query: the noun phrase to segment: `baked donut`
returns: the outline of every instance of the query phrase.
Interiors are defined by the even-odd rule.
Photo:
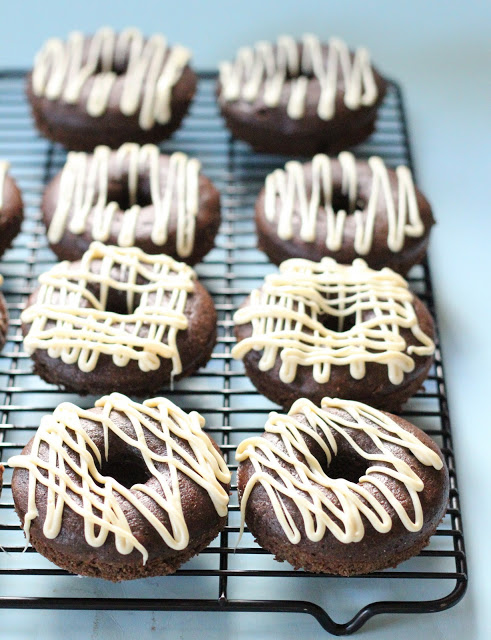
[[[9,248],[13,240],[18,234],[20,230],[23,218],[23,203],[20,191],[16,183],[8,173],[10,164],[5,161],[0,161],[0,257]]]
[[[316,155],[311,162],[305,164],[295,161],[288,162],[283,169],[277,169],[267,176],[264,187],[256,201],[256,224],[259,246],[276,265],[289,258],[304,258],[317,261],[328,255],[345,264],[351,264],[356,257],[363,257],[371,268],[380,269],[385,266],[405,275],[413,265],[421,261],[426,252],[431,228],[434,222],[430,205],[424,196],[415,188],[409,168],[399,165],[395,171],[387,168],[383,160],[374,156],[365,161],[356,159],[352,153],[344,151],[332,159],[323,154]]]
[[[187,413],[165,398],[154,398],[139,404],[120,394],[114,393],[97,401],[92,409],[84,410],[70,403],[61,403],[52,414],[44,417],[35,435],[19,455],[8,460],[13,468],[12,489],[14,503],[27,539],[37,551],[60,567],[76,574],[99,577],[114,581],[169,574],[208,545],[225,526],[229,497],[230,473],[217,445],[203,430],[205,420],[196,412]]]
[[[136,28],[127,28],[117,35],[111,28],[102,28],[89,38],[78,32],[71,33],[66,42],[56,38],[48,40],[36,56],[32,72],[28,74],[26,90],[36,125],[42,135],[71,149],[90,151],[102,143],[115,149],[125,142],[156,143],[169,137],[179,126],[188,109],[196,90],[197,77],[189,66],[191,52],[180,45],[169,47],[164,36],[156,34],[147,39]]]
[[[377,271],[370,269],[362,259],[356,259],[352,265],[340,265],[331,258],[324,258],[318,263],[301,259],[287,260],[280,265],[279,273],[267,275],[262,288],[253,291],[234,317],[237,344],[232,348],[232,357],[243,360],[246,373],[259,391],[274,402],[288,409],[297,398],[307,398],[318,405],[325,395],[368,403],[380,409],[395,411],[420,388],[431,366],[435,347],[433,341],[434,331],[432,318],[423,303],[409,290],[407,282],[399,275],[387,268]]]
[[[0,291],[0,351],[5,344],[7,336],[8,330],[9,316],[6,301],[2,293]],[[3,278],[0,274],[0,285],[4,284],[3,283]]]
[[[39,277],[39,286],[30,297],[21,318],[25,350],[34,360],[34,371],[46,381],[80,394],[103,394],[116,390],[130,394],[147,396],[158,391],[164,383],[189,375],[209,360],[216,338],[216,312],[210,295],[196,279],[196,274],[190,267],[165,255],[150,256],[135,248],[120,248],[93,242],[79,262],[61,262]]]
[[[440,450],[430,437],[410,423],[394,415],[379,411],[359,402],[324,398],[320,408],[306,399],[297,400],[287,415],[270,414],[263,435],[245,440],[237,449],[239,494],[243,529],[244,519],[259,544],[274,554],[277,560],[288,560],[295,568],[347,576],[368,573],[392,567],[415,555],[428,544],[446,510],[449,493],[449,475]]]
[[[258,42],[252,47],[242,47],[234,61],[221,63],[217,88],[218,104],[228,127],[234,136],[249,143],[258,152],[312,156],[320,151],[333,153],[361,142],[373,132],[378,108],[386,93],[387,83],[371,65],[368,51],[362,47],[351,53],[345,42],[337,38],[330,39],[328,44],[322,44],[315,35],[305,34],[299,43],[289,36],[280,36],[276,43]]]
[[[161,153],[155,145],[140,146],[134,143],[125,143],[116,152],[105,146],[98,146],[93,154],[70,152],[63,170],[47,185],[42,202],[43,219],[48,231],[48,240],[52,249],[60,259],[79,260],[93,240],[125,247],[137,246],[149,254],[167,254],[191,264],[198,262],[211,250],[220,222],[220,194],[208,178],[200,174],[200,162],[180,152],[168,156]]]

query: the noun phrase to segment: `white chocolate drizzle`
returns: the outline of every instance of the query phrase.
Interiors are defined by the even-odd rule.
[[[314,381],[321,383],[329,382],[332,366],[348,365],[351,377],[358,380],[364,378],[366,362],[372,362],[387,366],[389,381],[395,385],[402,384],[405,373],[411,372],[416,366],[411,354],[428,356],[434,353],[434,342],[421,329],[412,303],[413,297],[404,278],[387,268],[377,271],[370,269],[362,259],[356,259],[352,265],[341,265],[331,258],[325,258],[318,263],[302,259],[289,259],[280,265],[279,273],[267,275],[261,289],[253,290],[248,303],[235,313],[234,321],[237,325],[252,323],[252,335],[238,342],[232,349],[232,357],[241,359],[251,350],[264,350],[258,365],[261,372],[273,369],[278,355],[282,358],[279,376],[284,383],[291,383],[295,378],[298,366],[312,367]],[[399,329],[409,329],[420,344],[408,346]],[[329,317],[337,319],[337,331],[327,327],[322,321]],[[350,319],[354,319],[353,327],[345,328]]]
[[[72,234],[83,234],[90,223],[91,238],[105,243],[109,240],[115,219],[122,218],[117,241],[118,246],[129,247],[134,245],[142,207],[138,203],[139,177],[148,173],[151,201],[155,211],[151,235],[152,242],[161,247],[167,242],[172,209],[176,209],[176,252],[183,259],[191,255],[195,242],[195,230],[199,204],[199,174],[201,165],[199,161],[180,152],[175,152],[170,156],[165,180],[163,180],[160,163],[160,152],[157,146],[150,144],[142,146],[135,143],[125,143],[116,152],[105,146],[97,146],[93,154],[81,152],[70,152],[60,178],[56,208],[48,230],[48,240],[54,244],[59,243],[67,227]],[[108,201],[111,173],[127,174],[127,185],[130,207],[122,212],[117,202]]]
[[[237,449],[236,458],[239,462],[251,461],[254,471],[244,489],[241,501],[241,534],[243,530],[248,499],[257,483],[261,484],[268,496],[276,517],[291,544],[299,544],[302,535],[285,503],[285,498],[292,500],[302,519],[307,538],[314,542],[322,541],[327,530],[343,543],[359,542],[365,535],[364,516],[376,531],[384,534],[391,531],[393,519],[377,496],[378,491],[398,516],[406,529],[411,532],[421,531],[424,519],[419,493],[424,490],[424,483],[411,466],[401,458],[394,446],[407,450],[422,464],[440,470],[444,466],[440,456],[411,433],[398,426],[389,416],[362,403],[325,397],[319,408],[307,399],[300,399],[295,402],[286,416],[271,412],[264,431],[276,435],[277,442],[257,436],[243,441]],[[337,453],[339,438],[345,438],[355,454],[367,460],[367,470],[356,483],[340,478],[333,479],[311,452],[306,442],[306,437],[315,441],[325,454],[328,466]],[[413,520],[401,502],[401,488],[390,489],[393,480],[403,485],[412,503]],[[362,432],[372,440],[376,453],[364,450],[357,442],[354,432]],[[298,420],[299,413],[306,418],[307,424]]]
[[[180,78],[191,57],[190,51],[179,44],[169,49],[166,39],[157,33],[146,40],[138,29],[128,28],[117,34],[110,28],[101,28],[89,40],[80,32],[71,33],[66,42],[56,38],[48,40],[36,57],[32,77],[33,93],[51,100],[60,100],[69,104],[77,104],[87,93],[86,110],[91,117],[98,117],[106,112],[114,86],[119,81],[114,64],[126,57],[127,61],[119,107],[124,116],[133,116],[139,109],[139,126],[146,131],[157,124],[166,124],[171,118],[170,102],[173,88]]]
[[[187,328],[189,322],[184,312],[189,293],[193,292],[196,274],[190,267],[165,255],[148,255],[136,248],[118,248],[93,241],[76,268],[67,261],[61,262],[39,277],[40,286],[36,301],[21,313],[21,322],[31,325],[24,339],[24,348],[29,355],[38,349],[45,349],[51,358],[60,358],[66,364],[76,364],[82,372],[94,371],[101,353],[111,356],[114,364],[123,368],[131,360],[136,360],[140,369],[144,372],[158,370],[162,359],[172,359],[172,376],[180,374],[182,367],[176,340],[178,332]],[[128,313],[124,314],[106,310],[108,295],[111,289],[125,293]],[[100,288],[98,298],[88,289],[89,284]],[[120,267],[121,280],[110,273],[115,267]],[[93,269],[94,261],[100,262],[100,273],[95,273]],[[134,299],[140,295],[137,307]]]
[[[323,51],[321,41],[311,33],[302,36],[302,52],[300,57],[298,43],[290,36],[280,36],[275,44],[263,41],[257,43],[252,47],[244,47],[240,49],[234,62],[221,62],[220,69],[221,97],[226,102],[241,100],[253,102],[261,96],[266,106],[272,108],[277,107],[280,103],[284,88],[288,86],[290,92],[287,105],[287,114],[292,120],[304,117],[309,83],[309,77],[313,76],[320,84],[320,95],[317,107],[317,115],[326,122],[334,117],[339,82],[344,86],[344,104],[351,110],[356,110],[363,106],[372,106],[378,98],[378,91],[370,61],[369,52],[364,48],[357,48],[352,61],[347,44],[339,38],[329,39],[327,56]]]
[[[186,413],[166,398],[154,398],[139,404],[118,393],[113,393],[98,400],[94,405],[103,409],[99,414],[78,407],[68,402],[60,404],[51,415],[44,416],[34,437],[30,453],[13,456],[8,463],[11,467],[25,469],[29,472],[28,491],[28,506],[23,526],[28,541],[32,521],[39,516],[36,494],[37,485],[46,486],[46,516],[43,525],[43,535],[50,540],[56,538],[62,529],[64,510],[70,509],[83,518],[85,541],[92,547],[102,547],[110,533],[114,534],[115,546],[120,554],[127,555],[135,549],[142,554],[144,564],[148,557],[147,549],[135,536],[120,504],[122,499],[131,504],[157,532],[168,547],[177,550],[184,550],[189,545],[189,534],[182,507],[179,475],[183,474],[205,490],[220,517],[226,516],[229,497],[222,485],[230,483],[230,473],[225,462],[203,430],[205,419],[196,412]],[[107,461],[110,454],[108,437],[109,431],[140,453],[150,476],[158,481],[159,488],[139,483],[127,488],[111,477],[102,474],[103,458]],[[104,431],[104,453],[100,451],[83,426],[82,419],[100,423]],[[168,529],[148,507],[149,499],[168,514],[170,525]],[[114,411],[122,413],[132,424],[134,434],[127,433],[110,414]],[[157,453],[154,446],[148,443],[156,438],[166,447],[165,455]],[[39,454],[42,446],[49,447],[46,455]],[[184,447],[185,442],[191,451]]]
[[[390,183],[387,167],[381,158],[374,156],[369,158],[368,163],[371,173],[370,195],[363,211],[358,208],[359,180],[356,158],[349,152],[342,152],[337,156],[341,167],[342,195],[347,197],[349,209],[334,210],[333,205],[334,192],[332,162],[328,156],[320,154],[313,157],[311,185],[307,185],[304,165],[297,161],[287,162],[284,169],[277,169],[267,176],[265,186],[265,216],[269,222],[277,221],[277,234],[283,240],[289,240],[294,236],[293,222],[295,212],[300,218],[300,238],[305,242],[314,242],[318,235],[317,227],[320,214],[326,216],[326,247],[331,251],[339,251],[343,244],[347,217],[353,214],[355,223],[354,248],[358,255],[367,255],[372,248],[377,215],[382,205],[387,221],[387,246],[395,254],[403,249],[406,237],[421,237],[426,229],[421,219],[411,172],[406,166],[398,166],[396,170],[397,182],[397,204]]]
[[[10,163],[2,160],[0,163],[0,210],[3,208],[4,200],[5,181],[7,176],[8,171],[10,167]]]

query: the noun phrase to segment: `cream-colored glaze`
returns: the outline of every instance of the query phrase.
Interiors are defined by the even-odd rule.
[[[338,156],[342,171],[342,194],[348,197],[349,210],[334,211],[333,206],[334,189],[331,159],[322,153],[312,159],[312,188],[307,188],[304,165],[297,161],[287,162],[284,169],[277,169],[266,177],[264,206],[266,219],[273,224],[277,218],[277,234],[283,240],[290,240],[294,234],[293,226],[294,212],[300,218],[300,238],[305,242],[316,242],[319,215],[325,214],[327,222],[326,237],[326,247],[331,251],[339,251],[343,244],[347,215],[353,215],[355,219],[354,250],[360,255],[367,255],[373,247],[377,208],[385,206],[387,221],[387,246],[395,254],[403,249],[406,237],[421,237],[425,230],[420,214],[415,189],[410,170],[404,166],[397,167],[397,205],[392,191],[386,165],[381,158],[374,156],[367,160],[372,173],[369,199],[363,212],[357,206],[359,189],[356,159],[351,152],[342,152]]]
[[[279,273],[267,275],[263,287],[252,291],[248,304],[237,311],[233,318],[237,325],[252,323],[252,335],[238,342],[232,349],[232,357],[240,360],[251,350],[264,350],[258,365],[261,372],[272,369],[279,353],[282,362],[279,375],[282,382],[291,383],[295,379],[298,366],[312,367],[314,380],[319,383],[329,382],[332,366],[348,365],[351,377],[358,380],[365,376],[365,363],[372,362],[387,365],[389,381],[395,385],[401,384],[405,373],[411,372],[416,364],[410,354],[428,356],[434,352],[434,342],[421,330],[412,302],[413,297],[404,278],[387,268],[377,271],[370,269],[362,259],[356,259],[352,265],[341,265],[331,258],[325,258],[318,263],[302,259],[290,259],[280,264]],[[401,328],[410,330],[421,345],[408,346],[400,333]],[[330,330],[321,321],[328,316],[338,319],[338,331]],[[354,315],[354,326],[344,331],[345,320]],[[372,312],[368,318],[363,319],[367,311]]]
[[[24,348],[29,355],[38,349],[45,349],[51,358],[60,358],[66,364],[76,364],[82,372],[94,371],[101,353],[110,356],[116,365],[123,367],[131,360],[136,360],[140,369],[145,372],[159,369],[162,359],[171,359],[173,364],[172,377],[183,371],[176,342],[177,332],[187,329],[188,321],[184,312],[188,296],[194,289],[195,272],[188,266],[165,255],[148,255],[136,248],[120,248],[93,242],[85,253],[76,269],[67,261],[61,262],[39,277],[40,288],[36,301],[21,313],[21,322],[32,325],[24,339]],[[106,310],[107,299],[110,288],[126,293],[128,314],[117,313]],[[120,267],[125,282],[117,281],[111,274],[113,267]],[[100,293],[98,298],[86,288],[91,284],[100,286]],[[93,261],[101,261],[100,274],[93,273],[92,268]],[[138,336],[143,325],[149,327],[146,337]],[[140,295],[139,305],[134,307],[135,295]],[[143,278],[142,285],[136,281]]]
[[[166,179],[162,179],[160,168],[160,152],[157,146],[149,144],[142,146],[135,143],[125,143],[116,152],[105,146],[97,146],[93,155],[82,152],[70,152],[61,175],[56,208],[48,230],[48,240],[54,244],[60,242],[66,229],[75,234],[84,234],[91,215],[90,228],[92,239],[104,242],[108,241],[115,216],[121,214],[118,202],[108,201],[110,166],[113,162],[113,170],[121,174],[127,166],[127,184],[130,207],[122,213],[122,224],[117,240],[118,246],[129,247],[134,245],[141,208],[137,201],[139,177],[148,174],[152,206],[155,208],[151,239],[154,244],[162,247],[167,241],[172,208],[177,210],[176,223],[176,251],[181,258],[190,256],[194,248],[196,219],[199,203],[199,174],[201,165],[199,161],[180,152],[173,153],[170,157]]]
[[[440,456],[413,435],[400,427],[385,414],[362,403],[325,397],[320,409],[307,399],[300,399],[295,402],[286,416],[271,412],[265,427],[266,433],[276,434],[277,442],[258,436],[243,441],[237,449],[236,458],[239,462],[250,461],[255,469],[244,489],[241,501],[241,534],[243,530],[248,499],[256,484],[260,483],[267,493],[277,519],[292,545],[301,541],[301,533],[284,503],[284,498],[292,499],[301,516],[307,538],[314,542],[322,541],[327,530],[343,543],[359,542],[365,535],[363,515],[379,533],[388,533],[392,527],[392,518],[369,486],[379,491],[394,510],[407,530],[413,532],[421,531],[424,517],[418,493],[424,490],[424,483],[415,471],[391,450],[391,445],[405,448],[422,464],[439,470],[444,466]],[[306,437],[315,441],[322,449],[329,464],[337,452],[337,439],[344,438],[356,454],[367,460],[367,470],[357,483],[341,478],[332,479],[308,448]],[[373,474],[396,480],[403,485],[409,495],[414,513],[413,521],[400,501],[400,491],[391,490],[382,479]],[[362,432],[370,438],[378,452],[370,454],[357,444],[355,438],[347,429]],[[307,425],[298,420],[298,415],[304,415]],[[340,415],[330,409],[346,412]]]
[[[291,36],[280,36],[275,44],[262,41],[251,47],[240,48],[234,62],[221,62],[220,68],[221,98],[228,103],[242,99],[252,103],[261,96],[267,107],[278,107],[285,87],[289,87],[289,96],[287,106],[287,114],[292,120],[304,117],[310,76],[314,76],[320,85],[320,95],[317,107],[317,115],[324,121],[332,119],[335,113],[338,84],[340,77],[344,85],[344,105],[351,110],[356,110],[363,106],[372,106],[378,98],[378,92],[370,62],[369,52],[364,48],[357,48],[352,61],[346,43],[338,38],[330,38],[327,57],[322,50],[322,44],[317,37],[311,34],[305,34],[302,38],[302,54],[300,59],[298,43]]]
[[[60,100],[69,104],[75,104],[85,99],[87,113],[94,118],[104,114],[108,108],[113,88],[119,77],[114,70],[117,61],[127,60],[119,106],[122,113],[127,116],[133,116],[139,109],[139,126],[146,131],[157,124],[165,124],[172,118],[170,105],[172,89],[180,78],[191,57],[190,50],[178,45],[169,49],[165,38],[157,33],[146,40],[138,29],[128,28],[117,34],[110,28],[101,28],[89,40],[80,32],[71,33],[66,42],[56,38],[48,40],[35,58],[32,80],[34,94],[52,100]]]
[[[0,211],[3,207],[3,202],[5,185],[5,181],[8,171],[10,167],[10,163],[6,161],[0,161]]]
[[[38,485],[46,486],[46,516],[43,526],[43,535],[50,540],[55,538],[60,534],[65,507],[83,517],[85,538],[90,547],[102,547],[111,532],[114,536],[116,549],[121,554],[129,554],[135,549],[142,554],[144,564],[149,556],[147,550],[136,538],[120,505],[120,497],[130,503],[154,528],[168,547],[181,551],[189,545],[189,534],[182,507],[179,477],[182,473],[205,490],[220,517],[226,516],[229,496],[220,483],[229,484],[231,476],[226,464],[203,430],[205,419],[196,412],[186,413],[166,398],[154,398],[139,404],[118,393],[113,393],[98,400],[95,405],[103,410],[98,415],[67,402],[60,404],[51,415],[44,416],[34,438],[30,454],[13,456],[8,463],[11,467],[25,469],[29,472],[28,495],[28,507],[23,526],[28,541],[31,524],[39,515],[36,493]],[[111,477],[102,475],[99,468],[110,455],[108,437],[110,432],[140,452],[150,475],[158,481],[161,491],[144,484],[136,484],[128,489]],[[83,420],[100,423],[104,430],[104,455],[96,446],[82,425]],[[150,511],[138,494],[142,493],[149,497],[168,514],[170,524],[169,529]],[[125,433],[111,415],[113,411],[122,412],[133,425],[134,436]],[[166,455],[157,454],[148,444],[147,438],[156,438],[166,446]],[[48,456],[40,455],[41,446],[48,446]],[[192,453],[188,452],[181,441],[188,445]]]

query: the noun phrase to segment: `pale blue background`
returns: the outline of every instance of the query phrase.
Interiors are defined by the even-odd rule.
[[[491,462],[489,450],[490,414],[491,311],[490,280],[491,271],[490,108],[490,51],[491,3],[482,2],[368,1],[336,2],[248,0],[244,2],[192,1],[103,2],[94,0],[72,2],[3,0],[0,22],[0,67],[29,66],[33,55],[45,39],[54,35],[62,36],[75,27],[90,32],[105,24],[118,28],[135,24],[148,33],[160,31],[193,49],[197,68],[214,67],[220,59],[232,56],[238,46],[285,32],[297,35],[310,30],[326,38],[336,33],[353,45],[368,45],[380,69],[404,84],[419,183],[431,200],[439,223],[433,235],[430,257],[435,281],[464,514],[464,521],[470,568],[470,585],[464,601],[449,611],[434,615],[375,618],[356,635],[360,638],[401,640],[415,636],[420,640],[433,638],[479,640],[491,638],[490,516],[489,483]],[[14,612],[1,611],[0,635],[3,640],[34,638],[56,640],[64,637],[102,639],[173,638],[308,639],[328,637],[313,619],[299,615],[255,614]]]

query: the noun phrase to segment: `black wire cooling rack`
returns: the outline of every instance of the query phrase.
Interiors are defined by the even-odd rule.
[[[202,282],[212,292],[219,315],[217,344],[208,367],[163,392],[186,410],[196,409],[206,417],[208,430],[221,447],[235,476],[228,525],[215,543],[171,576],[114,584],[91,578],[79,579],[54,566],[25,545],[11,497],[11,472],[7,467],[0,507],[0,574],[9,577],[0,581],[0,608],[278,612],[299,612],[313,615],[325,630],[337,635],[352,634],[374,615],[385,613],[417,613],[442,611],[459,602],[467,585],[466,564],[459,499],[444,377],[438,338],[435,363],[425,387],[407,405],[403,414],[432,436],[442,448],[451,474],[450,508],[427,549],[395,569],[353,578],[318,575],[294,570],[257,546],[247,531],[237,546],[239,524],[234,453],[237,444],[245,437],[262,431],[268,412],[276,407],[256,392],[243,372],[242,364],[231,360],[233,313],[246,295],[274,268],[256,248],[253,218],[254,201],[268,172],[284,164],[285,158],[253,154],[246,145],[231,139],[218,116],[214,96],[215,74],[201,73],[198,95],[182,129],[162,147],[164,151],[182,150],[201,159],[204,171],[221,191],[223,221],[215,248],[197,269]],[[42,415],[51,411],[62,401],[74,401],[84,407],[93,406],[93,397],[82,398],[64,393],[32,374],[30,358],[23,352],[19,315],[40,274],[56,261],[48,247],[38,207],[45,183],[64,165],[65,151],[39,137],[33,129],[23,90],[23,71],[0,72],[0,157],[11,161],[11,172],[22,189],[27,214],[22,232],[0,262],[10,319],[7,344],[0,355],[0,458],[3,462],[20,451],[33,434]],[[359,156],[380,155],[390,166],[412,163],[401,91],[393,82],[380,112],[376,133],[355,151]],[[434,313],[431,277],[426,263],[411,271],[410,285]]]

